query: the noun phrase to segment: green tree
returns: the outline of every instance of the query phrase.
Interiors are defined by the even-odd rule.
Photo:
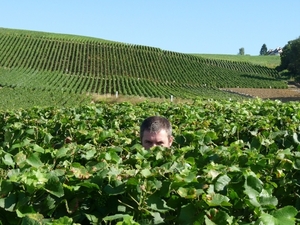
[[[260,55],[266,55],[267,53],[267,48],[266,44],[263,44],[260,51]]]
[[[237,54],[241,55],[244,55],[245,53],[244,48],[243,47],[239,49],[239,53]]]
[[[299,80],[300,80],[300,37],[296,39],[291,41],[290,41],[283,47],[281,55],[280,54],[281,59],[281,63],[279,67],[278,68],[279,71],[286,70],[287,70]]]

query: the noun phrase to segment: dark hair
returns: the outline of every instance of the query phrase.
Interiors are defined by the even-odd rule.
[[[157,132],[164,129],[167,133],[170,138],[172,135],[172,128],[171,124],[168,119],[165,118],[160,116],[152,116],[147,118],[142,122],[142,123],[140,127],[140,139],[142,140],[143,135],[145,130],[156,133]]]

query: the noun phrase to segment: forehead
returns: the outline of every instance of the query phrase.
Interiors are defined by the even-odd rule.
[[[156,132],[151,132],[147,130],[144,131],[143,135],[143,139],[146,140],[161,140],[168,139],[168,135],[166,130],[164,129],[163,129]]]

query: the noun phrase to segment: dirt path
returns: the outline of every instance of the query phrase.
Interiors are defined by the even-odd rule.
[[[300,101],[300,90],[299,85],[298,85],[294,83],[290,83],[287,89],[266,89],[246,88],[230,88],[224,89],[222,90],[227,90],[233,92],[254,97],[257,97],[265,99],[269,99],[273,100],[278,99],[284,102],[289,101]]]

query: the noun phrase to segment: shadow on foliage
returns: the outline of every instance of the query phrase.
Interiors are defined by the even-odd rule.
[[[299,101],[300,101],[300,97],[277,97],[275,98],[267,98],[270,100],[279,100],[283,102]]]
[[[240,76],[247,78],[262,80],[274,81],[276,78],[274,77],[269,77],[271,78],[265,77],[263,77],[259,75],[249,74],[243,74]]]

